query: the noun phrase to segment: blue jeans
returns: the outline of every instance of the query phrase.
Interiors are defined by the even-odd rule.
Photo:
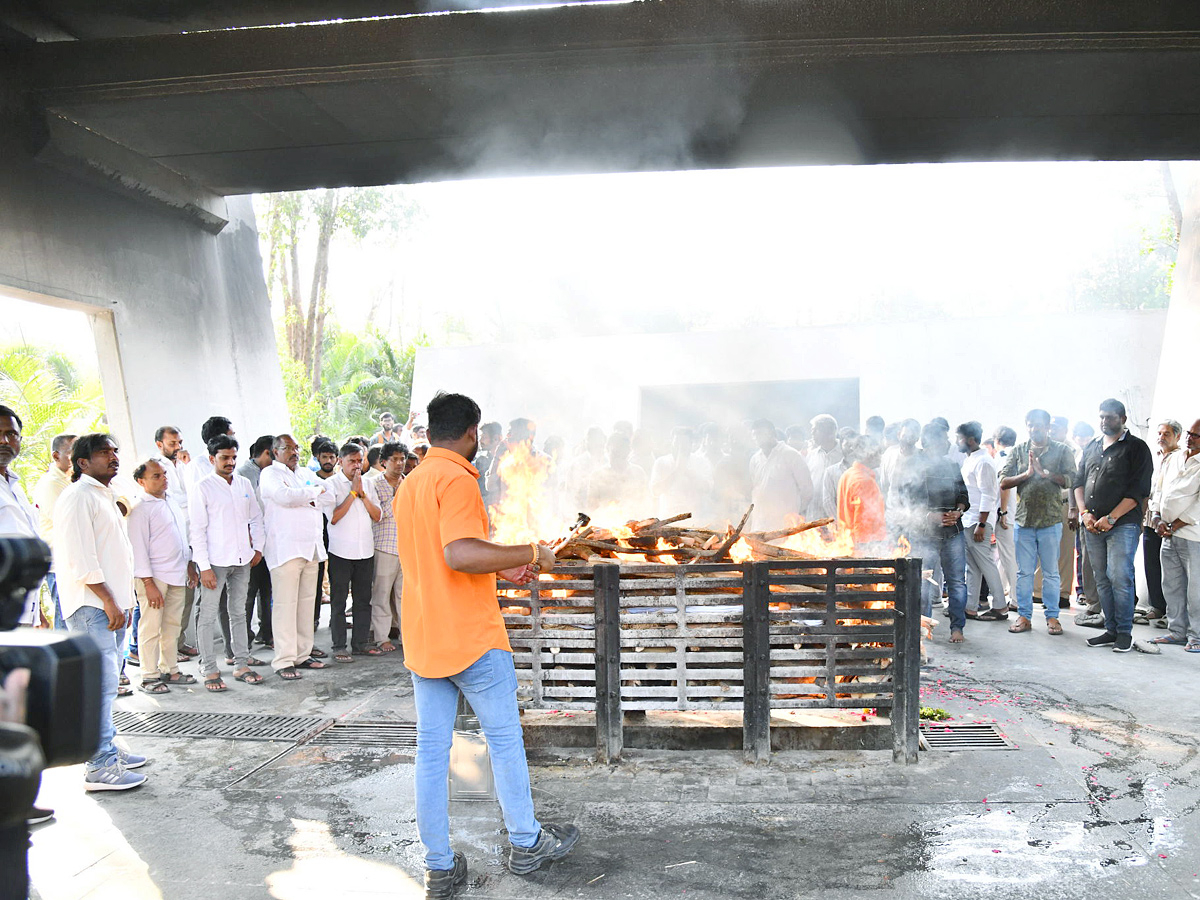
[[[45,581],[54,607],[53,614],[53,628],[56,630],[67,630],[67,625],[62,615],[61,606],[57,589],[57,583],[55,573],[51,571],[45,577]]]
[[[128,629],[129,635],[127,650],[128,655],[140,658],[140,654],[138,642],[138,633],[141,615],[141,609],[140,604],[135,604],[132,611],[133,618]]]
[[[939,562],[949,598],[950,629],[960,631],[965,627],[967,598],[966,577],[966,549],[964,532],[952,536],[921,540],[913,548],[912,555],[922,557],[924,568],[935,568],[935,561]],[[923,581],[922,590],[923,594],[922,603],[924,615],[931,617],[935,586]]]
[[[1135,594],[1134,560],[1141,528],[1137,522],[1114,526],[1108,533],[1084,532],[1084,538],[1095,578],[1098,597],[1104,617],[1106,632],[1117,634],[1132,634]]]
[[[1044,612],[1047,619],[1058,618],[1061,587],[1058,569],[1059,549],[1062,533],[1062,523],[1042,528],[1033,528],[1017,525],[1015,534],[1017,565],[1018,563],[1017,596],[1018,614],[1028,620],[1032,619],[1033,611],[1032,592],[1035,573],[1040,560],[1042,570],[1042,595],[1044,599]]]
[[[454,861],[449,839],[448,788],[449,760],[460,690],[470,703],[486,737],[500,806],[512,845],[529,848],[537,842],[541,827],[534,814],[524,743],[516,697],[517,683],[511,652],[492,649],[461,673],[445,678],[426,678],[411,672],[417,716],[417,751],[415,767],[416,819],[428,869],[451,870]]]
[[[115,631],[108,631],[108,619],[103,609],[84,605],[66,619],[71,631],[89,634],[96,642],[101,652],[100,731],[98,748],[86,765],[89,770],[109,765],[114,761],[117,751],[114,743],[115,731],[112,714],[112,705],[117,693],[121,655],[125,637],[125,628]]]

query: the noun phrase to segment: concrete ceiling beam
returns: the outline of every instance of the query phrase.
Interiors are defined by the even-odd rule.
[[[229,218],[225,199],[178,173],[74,122],[52,114],[45,121],[45,141],[34,156],[38,161],[128,197],[148,202],[171,213],[191,220],[210,233],[217,234],[228,224]]]
[[[789,165],[1044,159],[1200,159],[1200,2],[1171,0],[999,0],[977,5],[956,0],[757,0],[660,0],[408,17],[39,45],[10,53],[35,105],[86,127],[220,194],[476,177]]]

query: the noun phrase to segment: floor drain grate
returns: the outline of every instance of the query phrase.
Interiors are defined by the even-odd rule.
[[[319,733],[310,743],[323,746],[384,748],[399,750],[415,751],[417,744],[416,725],[411,723],[391,722],[339,722]]]
[[[922,723],[920,727],[921,749],[928,750],[957,751],[962,750],[1014,750],[1018,747],[998,729],[997,725],[990,723],[958,724]]]
[[[119,711],[113,713],[117,731],[124,735],[240,739],[245,740],[301,742],[330,724],[330,718],[317,717],[223,713],[159,711],[155,712]]]

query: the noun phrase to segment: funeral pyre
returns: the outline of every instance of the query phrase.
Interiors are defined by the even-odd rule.
[[[538,606],[545,619],[542,628],[562,633],[548,645],[553,669],[539,671],[550,680],[535,693],[544,706],[572,708],[571,698],[584,700],[591,689],[586,677],[575,679],[574,665],[587,666],[586,659],[572,663],[573,629],[586,628],[592,600],[579,575],[592,564],[613,561],[621,563],[622,608],[622,688],[627,708],[675,708],[676,698],[696,694],[704,700],[687,703],[687,709],[740,700],[740,670],[727,680],[713,678],[722,667],[740,665],[724,657],[740,643],[742,586],[735,578],[718,585],[711,566],[766,561],[853,559],[855,549],[848,533],[839,530],[834,520],[796,521],[781,529],[752,532],[745,529],[753,507],[723,527],[694,523],[689,510],[662,517],[637,516],[637,510],[609,508],[578,515],[574,522],[553,507],[552,493],[544,489],[546,465],[531,454],[509,451],[503,500],[489,511],[496,540],[505,544],[541,540],[551,543],[563,565],[540,576]],[[849,703],[849,682],[867,684],[886,680],[892,651],[864,634],[855,641],[854,632],[872,626],[872,610],[888,609],[895,603],[894,586],[883,580],[883,570],[861,569],[857,572],[879,571],[881,580],[840,585],[834,620],[848,631],[824,644],[826,651],[859,656],[857,674],[837,674],[829,685],[831,671],[813,656],[816,645],[808,639],[789,638],[771,649],[774,683],[813,686],[772,690],[778,705],[805,705],[820,695]],[[825,587],[793,583],[770,584],[772,620],[785,630],[789,624],[806,624],[827,613]],[[500,592],[515,649],[531,612],[524,591],[505,589]],[[677,587],[648,587],[663,575],[660,566],[674,567]],[[702,668],[705,679],[693,680],[686,671]],[[931,637],[932,620],[922,622],[923,637]],[[901,545],[889,556],[905,557],[909,547]],[[876,674],[866,673],[877,650]],[[878,601],[863,595],[879,591]]]

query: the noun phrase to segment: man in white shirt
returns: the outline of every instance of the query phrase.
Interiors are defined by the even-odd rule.
[[[163,425],[156,429],[154,438],[157,451],[151,458],[162,464],[167,476],[167,494],[183,512],[187,511],[187,496],[189,479],[184,478],[191,461],[190,453],[183,448],[183,439],[179,429],[171,425]]]
[[[201,427],[201,441],[206,448],[208,442],[219,435],[224,435],[232,438],[236,436],[230,420],[222,416],[213,416],[204,421]],[[214,468],[209,456],[202,451],[196,459],[189,462],[187,469],[187,488],[189,492],[192,486],[213,472]]]
[[[606,437],[603,430],[596,426],[588,427],[584,450],[574,457],[568,465],[564,485],[568,493],[567,504],[569,508],[577,510],[588,508],[588,495],[589,482],[593,474],[607,465],[606,452]],[[641,513],[631,513],[636,516]]]
[[[196,584],[197,572],[191,558],[185,514],[169,495],[167,470],[157,459],[150,459],[135,468],[133,476],[144,492],[127,517],[127,530],[134,557],[135,592],[140,610],[137,635],[142,692],[154,694],[168,693],[170,685],[188,685],[196,683],[193,677],[179,671],[176,650],[186,586]]]
[[[201,589],[197,627],[201,671],[208,691],[214,693],[226,691],[213,650],[221,606],[225,606],[229,621],[234,679],[249,684],[259,684],[263,679],[250,668],[245,609],[251,568],[261,560],[264,543],[263,514],[252,484],[244,477],[235,473],[238,444],[231,436],[220,434],[208,441],[207,449],[214,472],[193,485],[189,495],[189,512],[193,558],[200,575]]]
[[[1160,554],[1162,569],[1162,587],[1167,606],[1168,634],[1154,640],[1158,644],[1182,644],[1188,652],[1200,653],[1200,420],[1196,420],[1186,434],[1186,451],[1176,451],[1165,461],[1162,491],[1156,507],[1151,511],[1151,525],[1162,539]]]
[[[655,460],[650,475],[650,491],[655,501],[658,516],[663,517],[690,512],[697,525],[705,523],[714,507],[713,496],[713,475],[710,464],[705,458],[694,453],[694,432],[690,427],[680,426],[672,431],[672,453]]]
[[[0,536],[30,538],[39,538],[36,512],[28,500],[17,475],[10,465],[21,452],[23,423],[18,414],[9,407],[0,405]],[[32,591],[28,594],[26,604],[20,622],[31,625],[38,624],[37,591]]]
[[[1009,611],[1016,611],[1016,584],[1018,571],[1016,558],[1015,537],[1015,512],[1016,504],[1011,499],[1014,494],[1014,489],[1000,490],[996,517],[997,523],[994,533],[1000,570],[1009,602]],[[1017,437],[1015,430],[1007,426],[999,426],[993,436],[997,450],[993,460],[998,474],[1002,470],[1014,448]],[[1011,504],[1013,512],[1008,509]]]
[[[782,528],[800,520],[812,500],[813,490],[810,471],[804,457],[790,445],[778,440],[774,424],[761,418],[753,424],[753,436],[760,449],[750,459],[750,470],[752,487],[751,500],[754,505],[750,521],[750,531],[766,531]]]
[[[117,441],[109,434],[88,434],[77,439],[72,450],[73,484],[61,494],[54,511],[58,584],[63,613],[71,630],[90,634],[102,650],[99,747],[86,766],[85,789],[89,791],[126,790],[142,784],[146,777],[130,770],[146,763],[146,757],[128,752],[116,744],[111,704],[117,695],[120,661],[129,611],[134,604],[133,555],[123,518],[109,485],[120,469]]]
[[[607,440],[608,464],[592,473],[586,483],[585,501],[576,508],[589,510],[594,515],[607,507],[615,509],[630,517],[642,516],[647,506],[648,488],[648,476],[642,469],[630,462],[631,442],[628,436],[620,432],[614,432]]]
[[[290,434],[278,435],[273,446],[274,462],[260,474],[260,491],[265,510],[266,542],[265,555],[272,579],[272,625],[275,644],[274,672],[288,681],[302,677],[297,668],[326,669],[326,664],[311,658],[313,643],[313,623],[318,567],[327,557],[322,536],[323,511],[334,503],[334,495],[326,480],[312,485],[296,471],[300,448]]]
[[[39,530],[42,538],[53,549],[53,510],[59,496],[71,483],[70,476],[71,470],[70,455],[73,444],[77,436],[72,434],[60,434],[53,438],[51,444],[51,464],[35,485],[33,492],[33,502],[37,512]],[[65,630],[66,624],[61,612],[53,564],[45,579],[54,608],[53,628]]]
[[[193,466],[190,454],[183,446],[182,434],[178,428],[172,425],[162,425],[157,428],[154,436],[157,452],[151,457],[163,466],[167,479],[167,494],[184,514],[185,524],[187,520],[188,491],[199,468]],[[177,642],[177,657],[193,658],[199,654],[194,644],[194,604],[196,587],[185,587],[183,608],[181,612],[181,625]],[[136,614],[140,617],[140,603]],[[131,647],[131,653],[137,648]],[[207,466],[207,459],[202,462]]]
[[[384,651],[368,645],[371,639],[371,604],[375,546],[372,525],[380,519],[381,512],[371,493],[365,489],[362,476],[363,449],[359,444],[348,442],[339,450],[340,471],[327,480],[334,494],[334,506],[324,511],[329,523],[328,561],[330,585],[330,628],[334,658],[337,662],[352,662],[352,655],[381,655]],[[346,602],[348,593],[352,593],[352,629],[349,654],[346,647]]]
[[[813,490],[812,498],[805,512],[806,518],[811,521],[821,518],[824,510],[831,506],[835,511],[833,515],[836,516],[836,497],[826,498],[824,492],[824,474],[826,469],[839,466],[842,460],[842,455],[838,437],[838,423],[832,415],[822,413],[811,420],[810,427],[812,436],[811,445],[805,459],[809,468]]]
[[[964,455],[961,472],[968,493],[969,505],[961,520],[966,536],[967,613],[982,619],[1008,619],[1007,602],[1002,581],[991,544],[994,526],[994,518],[999,502],[999,479],[993,458],[981,445],[983,431],[980,422],[971,421],[959,425],[956,434],[958,451]],[[979,609],[981,585],[985,579],[992,596],[990,609]]]
[[[380,511],[380,517],[372,525],[374,540],[374,576],[372,585],[371,618],[372,638],[380,652],[394,652],[393,634],[398,638],[399,630],[403,578],[398,555],[397,528],[393,505],[395,493],[403,479],[403,471],[407,454],[406,448],[398,442],[387,442],[381,446],[379,455],[384,469],[379,476],[369,482],[368,490]]]

